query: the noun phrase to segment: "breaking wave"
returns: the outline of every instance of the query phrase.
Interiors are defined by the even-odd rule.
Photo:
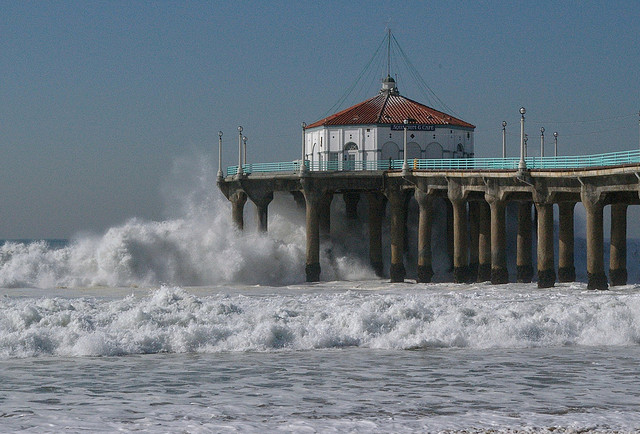
[[[209,290],[210,294],[198,295],[180,288],[163,287],[142,295],[115,299],[93,298],[36,298],[3,297],[0,301],[0,357],[7,358],[47,355],[64,356],[91,356],[160,353],[303,350],[348,347],[362,347],[380,349],[482,348],[522,348],[526,347],[639,345],[640,341],[640,289],[626,287],[624,291],[596,293],[584,290],[584,285],[542,291],[513,283],[498,289],[489,285],[466,286],[453,289],[445,284],[428,285],[417,290],[411,285],[401,285],[391,291],[343,290],[336,283],[308,292],[293,288],[272,288],[267,292]],[[379,289],[380,284],[370,280],[368,289]]]

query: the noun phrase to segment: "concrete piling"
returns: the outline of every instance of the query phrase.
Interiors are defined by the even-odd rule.
[[[369,192],[366,194],[368,202],[369,238],[369,252],[370,264],[379,278],[384,276],[382,253],[382,222],[385,212],[385,199],[382,194],[375,192]]]
[[[508,283],[509,279],[506,261],[506,232],[505,215],[506,201],[497,199],[490,196],[484,195],[489,203],[491,212],[491,284],[503,284]]]
[[[480,282],[491,281],[491,214],[489,204],[485,201],[478,202],[479,220],[478,255],[478,263],[477,281]]]
[[[532,257],[532,222],[531,211],[532,203],[528,201],[524,201],[518,203],[518,221],[517,244],[517,256],[516,260],[517,270],[517,282],[528,283],[532,281],[533,274]]]
[[[609,277],[612,286],[626,285],[627,281],[626,251],[627,249],[626,242],[627,220],[627,203],[615,203],[611,205],[611,226],[610,249],[610,262]]]
[[[419,207],[418,242],[418,283],[430,283],[433,276],[431,243],[432,227],[432,221],[433,201],[432,197],[416,187],[414,195]]]
[[[559,237],[558,252],[559,256],[558,261],[558,280],[561,282],[573,282],[576,278],[574,259],[574,214],[575,202],[558,202],[559,214],[559,230],[558,239]]]
[[[606,275],[604,269],[603,246],[603,201],[598,191],[594,188],[584,184],[581,191],[581,198],[586,210],[587,255],[587,271],[588,281],[587,288],[603,290],[608,289],[608,284]]]
[[[556,278],[554,260],[553,229],[553,204],[545,202],[535,202],[538,217],[537,240],[537,256],[538,278],[538,288],[548,288],[554,286]]]
[[[244,218],[243,214],[244,210],[244,206],[247,200],[247,194],[243,191],[239,190],[232,194],[229,199],[232,205],[232,220],[237,229],[242,230],[244,229]]]
[[[405,236],[405,226],[407,207],[406,195],[405,191],[398,188],[389,188],[385,193],[390,205],[391,223],[391,254],[390,277],[391,282],[404,282],[406,272],[404,264]]]

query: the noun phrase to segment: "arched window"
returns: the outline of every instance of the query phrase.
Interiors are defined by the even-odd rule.
[[[381,149],[381,160],[390,160],[388,159],[395,160],[400,159],[399,147],[396,143],[392,142],[386,142]]]
[[[409,142],[411,143],[407,143],[407,158],[408,160],[417,159],[421,159],[422,157],[422,152],[421,148],[419,144],[415,142]]]
[[[427,146],[425,150],[425,158],[428,159],[441,159],[443,150],[442,146],[437,142],[432,142],[427,145]]]
[[[349,142],[344,145],[344,151],[357,151],[358,149],[358,147],[356,143],[352,142]]]

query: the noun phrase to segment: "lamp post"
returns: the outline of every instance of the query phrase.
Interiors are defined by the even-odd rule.
[[[528,134],[525,134],[524,141],[524,153],[525,159],[528,155]]]
[[[503,159],[506,158],[506,127],[507,123],[508,122],[504,121],[502,123],[502,157]]]
[[[238,139],[239,146],[238,151],[239,149],[238,162],[238,166],[237,173],[239,177],[243,174],[242,163],[242,135],[243,127],[239,125],[237,129],[239,134]]]
[[[218,154],[219,158],[219,168],[217,173],[217,177],[220,178],[224,177],[223,176],[223,173],[221,168],[222,150],[222,140],[223,132],[221,131],[218,132],[219,138],[219,150]]]
[[[558,132],[554,132],[553,134],[554,138],[554,156],[557,157],[558,155],[558,143],[557,145]]]
[[[244,152],[243,160],[243,164],[246,165],[247,163],[247,137],[245,136],[243,136],[243,154]]]
[[[541,141],[540,156],[543,157],[544,157],[544,131],[545,131],[544,127],[541,127],[540,131],[541,135]]]
[[[302,157],[300,167],[300,173],[304,173],[306,169],[305,162],[305,129],[307,125],[305,121],[301,123],[302,131]]]
[[[525,151],[525,143],[524,124],[525,120],[524,115],[526,113],[526,109],[523,107],[520,108],[521,120],[521,134],[520,159],[518,167],[519,171],[523,171],[526,170],[526,164],[524,159]]]
[[[408,175],[409,171],[408,161],[407,154],[407,138],[408,118],[403,121],[404,125],[404,130],[403,159],[403,164],[402,169],[403,175]]]

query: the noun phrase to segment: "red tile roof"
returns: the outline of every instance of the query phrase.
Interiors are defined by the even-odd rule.
[[[381,124],[402,124],[406,118],[412,123],[432,125],[447,125],[464,127],[473,129],[475,126],[452,116],[429,107],[392,92],[381,92],[379,95],[311,124],[306,127],[311,128],[322,126],[344,125]]]

